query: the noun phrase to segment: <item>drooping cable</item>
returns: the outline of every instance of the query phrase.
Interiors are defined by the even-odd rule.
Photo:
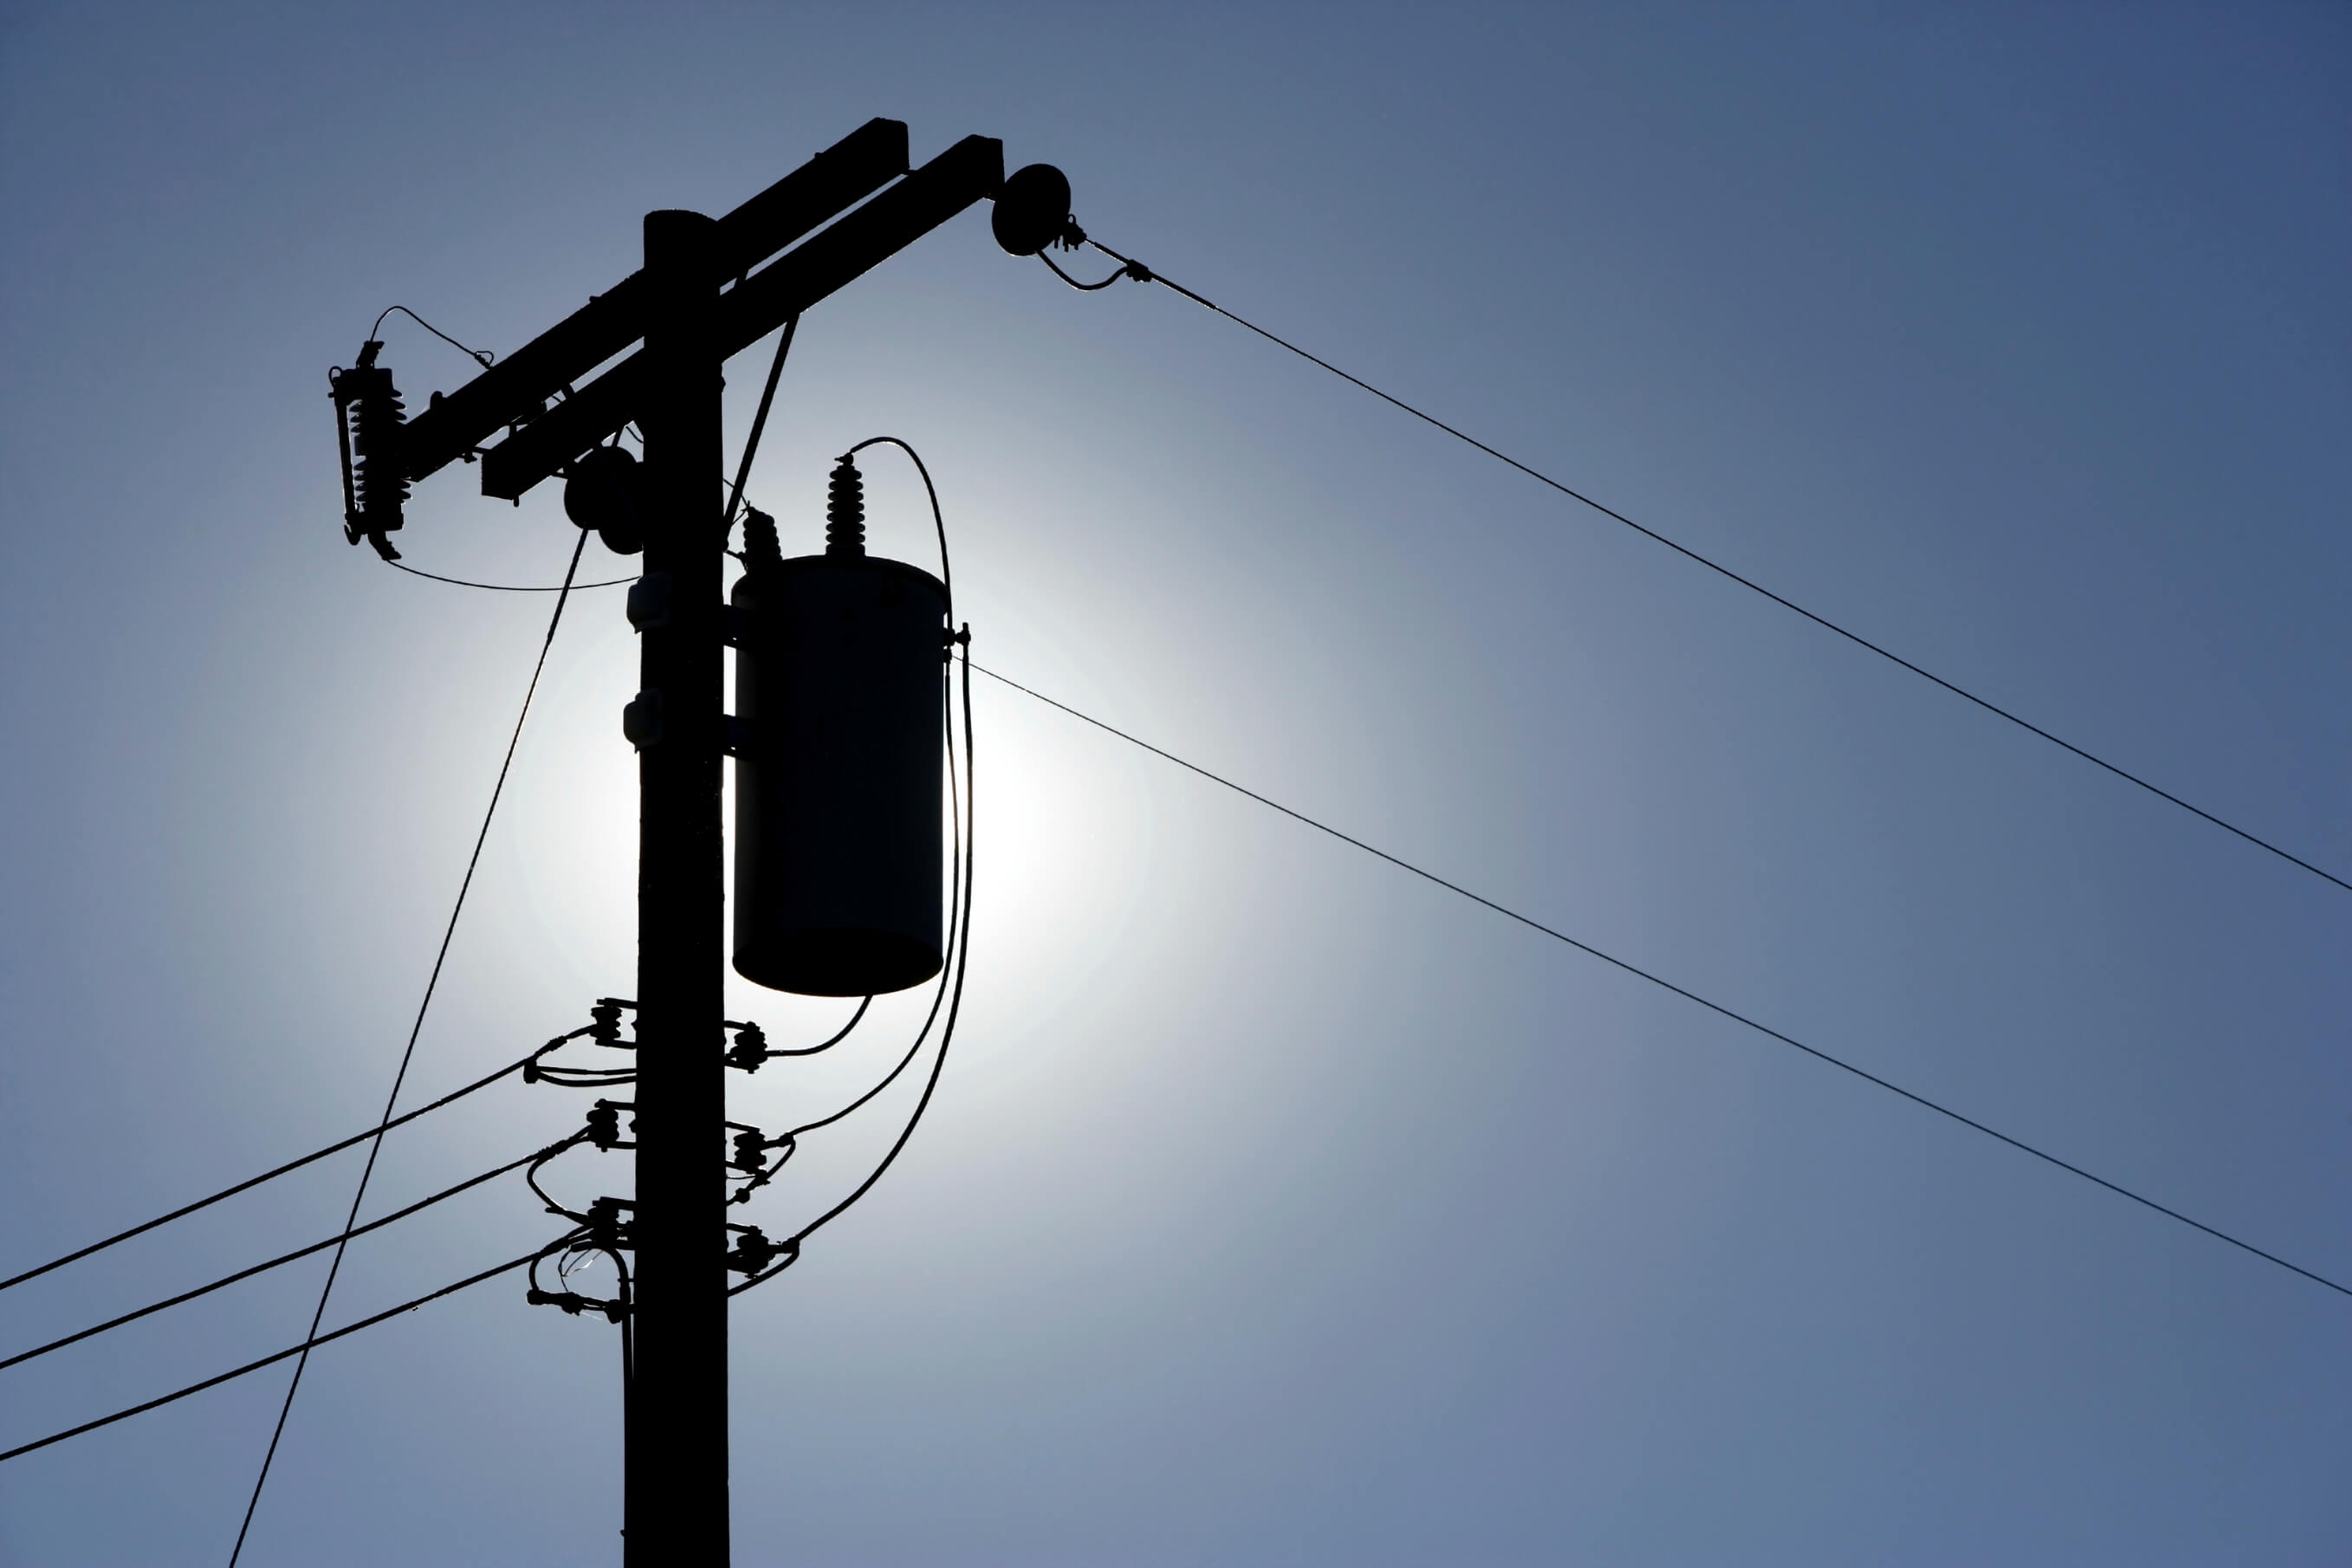
[[[473,359],[482,367],[488,368],[495,363],[495,354],[488,351],[478,350],[469,347],[425,320],[411,309],[403,305],[394,305],[385,309],[376,320],[368,335],[371,340],[380,338],[383,321],[394,313],[403,314],[428,332]]]
[[[1563,932],[1394,855],[983,667],[971,667],[996,681],[1405,871],[1832,1067],[2171,1219],[2346,1296],[2352,1296],[2352,1288],[2296,1264],[2018,1139]]]
[[[1,1371],[163,1310],[389,1226],[509,1173],[549,1153],[582,1141],[585,1134],[575,1134],[561,1142],[469,1178],[432,1195],[362,1225],[210,1282],[0,1361]]]
[[[321,1335],[315,1332],[300,1343],[163,1395],[0,1453],[1,1463],[164,1405],[308,1352],[499,1276],[527,1267],[548,1250],[541,1248]]]
[[[385,563],[415,575],[446,584],[488,591],[541,593],[562,593],[566,591],[566,584],[538,585],[494,584],[456,578],[423,571],[396,561],[389,561]],[[580,592],[634,583],[636,579],[633,576],[570,585],[569,591]]]
[[[5,1289],[119,1244],[372,1139],[464,1098],[521,1069],[543,1054],[543,1050],[516,1060],[443,1097],[374,1127],[57,1258],[0,1282],[0,1289]]]
[[[1124,267],[1095,282],[1081,282],[1053,260],[1049,251],[1041,249],[1035,253],[1056,276],[1075,289],[1089,292],[1101,290],[1132,274]]]
[[[1380,399],[1507,466],[1958,698],[2268,853],[2346,890],[2352,891],[2351,881],[2247,830],[1946,679],[1576,489],[1157,273],[1089,237],[1085,243],[1121,264],[1121,269],[1097,285],[1080,285],[1040,252],[1049,268],[1076,289],[1101,289],[1123,277],[1160,285]]]
[[[862,440],[849,448],[844,459],[874,445],[886,444],[897,447],[913,461],[923,482],[934,518],[941,562],[941,584],[945,594],[948,622],[953,625],[955,621],[951,571],[942,513],[936,488],[920,456],[909,443],[896,436],[879,436]]]
[[[816,1045],[803,1047],[765,1047],[761,1052],[761,1059],[809,1057],[828,1051],[846,1039],[865,1017],[874,999],[869,995],[863,998],[848,1021],[837,1031]]]
[[[583,529],[578,537],[539,653],[385,1104],[382,1123],[388,1126],[411,1061],[509,773],[589,534]],[[296,1363],[229,1560],[229,1568],[236,1568],[307,1365],[309,1341],[295,1350]],[[331,1295],[348,1244],[338,1243],[314,1310],[310,1334],[315,1337]],[[381,1125],[355,1190],[344,1228],[348,1231],[355,1223],[382,1146]]]

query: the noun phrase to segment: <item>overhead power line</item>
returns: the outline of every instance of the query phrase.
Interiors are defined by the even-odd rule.
[[[584,528],[579,533],[490,796],[431,970],[346,1219],[343,1237],[338,1241],[316,1305],[310,1332],[315,1337],[333,1290],[348,1243],[381,1150],[383,1131],[388,1129],[455,933],[526,721],[588,537]],[[310,1342],[286,1353],[296,1357],[296,1363],[228,1563],[231,1568],[237,1563],[307,1365]]]
[[[1160,285],[1538,482],[1927,681],[2171,805],[2348,892],[2352,882],[2223,818],[1955,683],[1612,508],[1170,279],[1089,237],[1083,242],[1122,264],[1120,270],[1096,283],[1082,284],[1062,270],[1043,250],[1037,254],[1070,286],[1091,292],[1123,278]]]
[[[543,1247],[324,1334],[316,1333],[300,1343],[171,1393],[0,1453],[1,1463],[167,1405],[247,1374],[417,1309],[425,1304],[526,1266],[546,1251]],[[568,1235],[558,1247],[572,1239]]]
[[[1482,895],[990,669],[974,665],[974,668],[996,681],[1391,865],[1832,1067],[2151,1210],[2349,1298],[2351,1288],[2204,1223],[1831,1054]]]
[[[1,1281],[1,1291],[92,1255],[367,1141],[448,1105],[519,1071],[551,1047],[542,1047],[448,1094],[383,1123],[114,1235]]]
[[[492,1170],[472,1176],[442,1191],[362,1225],[149,1305],[1,1360],[2,1371],[210,1293],[386,1226],[509,1173],[549,1153],[584,1141],[586,1133],[576,1134]]]

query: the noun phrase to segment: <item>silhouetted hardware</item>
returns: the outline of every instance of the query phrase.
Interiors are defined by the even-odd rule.
[[[575,462],[564,486],[563,503],[567,517],[577,526],[596,531],[607,550],[626,556],[640,552],[644,546],[646,504],[642,467],[631,454],[618,446],[599,446]]]
[[[763,1031],[755,1024],[744,1024],[737,1026],[734,1041],[725,1055],[729,1066],[746,1072],[755,1072],[767,1058],[767,1041]]]
[[[751,1275],[762,1273],[780,1258],[797,1258],[798,1242],[789,1238],[782,1243],[772,1242],[758,1226],[740,1227],[740,1239],[726,1258],[728,1267],[734,1271]]]
[[[645,276],[635,273],[446,397],[414,421],[406,451],[406,476],[416,480],[467,455],[525,413],[540,407],[643,337],[646,307]],[[719,220],[715,240],[722,277],[739,276],[908,172],[908,127],[894,120],[876,119]],[[567,458],[591,444],[584,440]]]
[[[402,464],[404,408],[388,369],[375,363],[383,345],[379,339],[363,343],[353,367],[330,371],[331,395],[337,411],[344,488],[346,540],[354,545],[364,536],[387,561],[399,558],[385,535],[402,528],[408,484]]]
[[[718,307],[718,350],[722,357],[738,353],[976,202],[992,195],[1003,184],[1001,142],[975,135],[966,139],[721,296]],[[512,500],[642,415],[645,356],[640,353],[617,364],[483,455],[481,486],[484,495]]]
[[[408,421],[374,340],[332,381],[343,449],[346,533],[391,557],[408,484],[458,460],[479,460],[484,494],[513,500],[549,477],[563,477],[565,514],[616,553],[644,556],[626,609],[640,643],[639,689],[621,715],[639,778],[636,1000],[600,999],[591,1026],[565,1037],[635,1052],[625,1068],[529,1061],[531,1081],[593,1092],[629,1085],[634,1100],[597,1100],[574,1137],[534,1158],[525,1176],[543,1203],[581,1227],[527,1258],[530,1301],[620,1321],[625,1368],[623,1548],[629,1568],[723,1568],[727,1561],[727,1268],[762,1280],[794,1262],[804,1236],[856,1201],[888,1166],[913,1123],[863,1185],[801,1234],[777,1241],[722,1217],[784,1168],[796,1142],[725,1121],[726,1072],[827,1049],[855,1028],[872,998],[944,975],[943,825],[949,594],[942,576],[866,554],[861,478],[846,455],[831,475],[824,552],[786,560],[770,515],[743,510],[743,577],[723,592],[727,542],[744,479],[723,509],[709,485],[726,467],[720,403],[726,361],[970,206],[1005,190],[1002,143],[974,135],[909,173],[905,126],[877,119],[721,220],[672,209],[646,215],[643,269]],[[845,1026],[821,1044],[777,1051],[756,1026],[724,1020],[721,977],[729,953],[720,811],[725,755],[737,759],[731,962],[740,975],[773,990],[864,999]],[[583,1144],[635,1152],[635,1199],[584,1216],[563,1207],[535,1178],[556,1152]],[[1043,165],[1024,171],[997,234],[1069,243],[1067,181]],[[578,1295],[564,1283],[577,1257],[610,1252],[621,1283],[611,1301]],[[737,715],[723,712],[724,650],[737,649]],[[721,1127],[737,1132],[722,1163],[709,1140]],[[643,445],[634,457],[614,439],[632,424]],[[619,1039],[622,1011],[635,1010],[635,1040]]]
[[[1034,256],[1055,243],[1067,243],[1072,230],[1072,191],[1068,181],[1060,170],[1050,164],[1038,163],[1026,166],[1008,177],[997,195],[992,217],[992,231],[1000,247],[1013,256]]]
[[[663,627],[668,624],[673,579],[669,572],[655,571],[645,574],[628,586],[625,613],[632,628],[640,633]]]
[[[940,672],[948,612],[945,586],[918,567],[865,555],[861,479],[846,458],[832,474],[825,554],[782,561],[771,542],[756,541],[732,595],[740,621],[736,703],[749,740],[737,763],[733,965],[752,983],[804,995],[862,996],[904,990],[937,975],[942,963],[943,695]]]

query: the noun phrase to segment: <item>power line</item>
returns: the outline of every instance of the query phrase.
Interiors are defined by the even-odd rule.
[[[382,1131],[388,1127],[452,941],[527,718],[589,535],[583,528],[579,534],[499,772],[485,814],[385,1104],[383,1118],[354,1194],[344,1228],[347,1234],[354,1226],[382,1146]],[[237,1563],[307,1364],[310,1343],[290,1351],[298,1359],[229,1560],[230,1568]],[[348,1243],[348,1237],[339,1241],[320,1294],[310,1331],[315,1337],[332,1291]]]
[[[492,591],[540,593],[562,593],[568,591],[585,591],[632,583],[636,580],[634,576],[583,584],[541,585],[494,584],[456,578],[423,571],[396,561],[386,561],[386,564],[423,578],[451,584]]]
[[[1122,278],[1157,283],[1366,392],[1512,468],[1939,688],[2280,858],[2349,892],[2352,882],[2231,823],[1992,702],[1570,487],[1170,279],[1089,238],[1084,242],[1122,264],[1122,269],[1096,284],[1078,284],[1041,252],[1037,253],[1071,287],[1092,290]]]
[[[2139,1205],[2350,1298],[2352,1289],[2189,1216],[1796,1038],[1455,883],[990,669],[971,667],[994,680],[1433,884],[1797,1050]]]
[[[329,1247],[383,1228],[512,1172],[546,1154],[581,1142],[586,1134],[581,1133],[462,1182],[377,1219],[171,1297],[0,1361],[1,1371],[227,1287]]]
[[[19,1274],[0,1282],[0,1290],[5,1290],[209,1206],[388,1131],[464,1098],[528,1066],[550,1047],[543,1047],[429,1103],[343,1140]]]
[[[0,1453],[1,1463],[199,1393],[344,1337],[416,1309],[430,1302],[530,1264],[547,1249],[539,1249],[329,1332],[313,1335],[301,1343],[163,1395]]]

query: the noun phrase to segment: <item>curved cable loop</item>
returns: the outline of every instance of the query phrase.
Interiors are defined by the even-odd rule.
[[[846,1038],[865,1016],[875,998],[869,995],[863,999],[850,1019],[837,1033],[814,1047],[790,1048],[768,1048],[763,1051],[761,1059],[808,1057],[829,1050]]]
[[[404,305],[394,305],[385,309],[376,320],[369,333],[369,339],[373,340],[379,337],[383,321],[394,313],[404,314],[428,332],[474,359],[482,368],[489,368],[495,362],[496,356],[491,352],[473,349],[436,327]]]
[[[593,1308],[614,1324],[625,1324],[630,1307],[627,1269],[618,1248],[601,1244],[580,1231],[534,1257],[528,1268],[528,1301],[534,1305],[553,1305],[572,1316]],[[613,1299],[589,1297],[571,1289],[564,1259],[591,1253],[607,1257],[614,1262],[620,1281],[619,1293]],[[547,1291],[539,1287],[537,1268],[551,1256],[557,1258],[558,1281],[565,1287],[560,1291]]]
[[[315,1152],[6,1279],[0,1281],[0,1290],[11,1288],[203,1209],[247,1190],[374,1138],[464,1098],[527,1067],[551,1047],[552,1043],[436,1100]]]
[[[207,1294],[393,1224],[560,1151],[586,1135],[575,1134],[562,1142],[466,1180],[422,1200],[362,1225],[184,1292],[0,1361],[1,1371]]]
[[[586,1226],[593,1223],[588,1214],[572,1210],[552,1199],[539,1184],[537,1177],[546,1165],[562,1153],[587,1140],[589,1135],[583,1131],[530,1157],[525,1173],[526,1183],[540,1199],[548,1213],[571,1220],[577,1226]],[[635,1148],[634,1142],[614,1143],[611,1148]]]
[[[532,593],[561,593],[565,591],[566,584],[536,585],[496,584],[456,578],[423,571],[396,561],[386,561],[386,564],[411,574],[445,584],[488,591]],[[637,578],[633,576],[583,584],[569,584],[570,592],[580,592],[634,583]]]
[[[1095,291],[1106,289],[1123,279],[1132,276],[1128,267],[1124,266],[1100,280],[1091,283],[1080,282],[1055,262],[1045,250],[1034,253],[1056,276],[1072,288],[1079,291]]]
[[[872,446],[886,444],[897,447],[913,461],[925,487],[934,518],[941,561],[941,582],[946,600],[946,617],[950,626],[955,622],[951,571],[942,513],[935,485],[921,457],[909,443],[896,436],[878,436],[857,442],[844,454],[845,459]]]

